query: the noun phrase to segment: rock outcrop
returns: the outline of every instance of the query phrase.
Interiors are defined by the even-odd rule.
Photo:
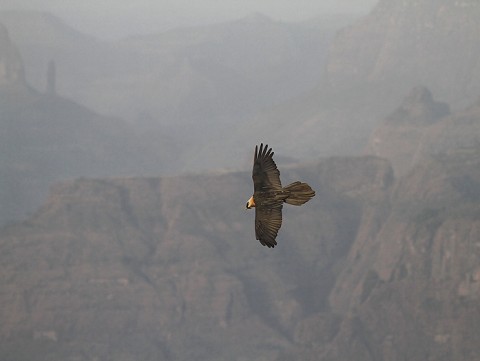
[[[357,239],[347,261],[348,266],[339,277],[331,295],[331,304],[337,312],[350,315],[344,321],[325,359],[332,360],[354,359],[359,360],[471,360],[480,358],[480,338],[475,329],[480,321],[479,244],[477,236],[480,228],[478,215],[480,210],[480,166],[478,150],[472,149],[468,152],[445,156],[420,164],[407,176],[399,182],[392,193],[391,212],[373,237]]]
[[[447,104],[433,100],[430,92],[425,87],[415,87],[396,110],[390,114],[372,134],[366,149],[366,153],[385,158],[390,160],[397,176],[402,176],[406,174],[417,164],[431,157],[443,154],[447,154],[478,147],[480,143],[480,105],[478,101],[465,109],[451,113]]]
[[[0,312],[0,358],[23,351],[22,360],[39,360],[38,349],[48,349],[44,359],[82,360],[93,359],[192,360],[230,360],[243,357],[251,360],[274,359],[296,344],[308,344],[322,334],[320,342],[328,342],[336,334],[340,319],[328,314],[327,297],[334,283],[335,275],[351,245],[362,217],[362,210],[370,202],[379,202],[392,184],[391,169],[386,161],[374,157],[333,159],[305,167],[283,168],[282,177],[285,182],[298,178],[309,182],[318,194],[305,208],[285,207],[283,224],[274,253],[260,245],[254,238],[253,213],[244,211],[244,200],[251,192],[251,177],[248,173],[160,178],[77,180],[56,185],[44,206],[28,222],[5,228],[0,236],[0,301],[4,306]]]
[[[23,64],[16,47],[11,42],[7,29],[0,23],[0,89],[9,88],[18,88],[27,86],[26,85]]]
[[[387,117],[386,122],[390,124],[397,124],[426,125],[430,125],[436,122],[443,117],[448,116],[450,113],[449,106],[445,103],[434,101],[430,90],[423,86],[419,86],[412,89],[400,106],[391,115]]]
[[[374,157],[329,159],[303,167],[283,167],[282,179],[305,179],[318,193],[306,208],[285,208],[284,223],[279,235],[279,246],[272,252],[254,240],[253,214],[243,211],[244,197],[252,191],[248,172],[161,178],[81,179],[55,185],[46,204],[26,222],[4,228],[0,234],[0,319],[0,357],[13,355],[27,361],[52,359],[73,360],[103,359],[186,360],[230,360],[234,358],[289,360],[295,359],[333,361],[352,359],[360,361],[389,360],[471,360],[480,358],[480,338],[475,331],[480,320],[479,216],[480,210],[480,159],[478,149],[472,148],[420,162],[408,175],[395,182],[388,162]]]
[[[380,87],[390,95],[400,96],[417,84],[424,84],[435,92],[438,97],[452,104],[459,104],[465,105],[474,101],[480,92],[480,45],[478,41],[480,30],[480,3],[469,0],[454,1],[448,0],[409,0],[399,1],[381,0],[370,14],[351,26],[339,32],[333,44],[328,67],[329,84],[336,89],[350,89],[357,86],[364,89],[376,88]]]
[[[434,101],[431,93],[426,87],[415,87],[407,96],[399,107],[385,119],[381,125],[373,132],[366,149],[366,153],[386,158],[392,162],[396,174],[400,176],[409,171],[418,159],[423,150],[426,135],[430,130],[432,125],[440,121],[451,113],[447,104]]]
[[[159,128],[141,132],[122,119],[104,116],[63,97],[56,95],[54,69],[50,69],[50,89],[46,94],[42,94],[31,88],[25,78],[21,57],[10,40],[7,29],[0,24],[0,129],[0,177],[2,181],[0,189],[0,225],[26,218],[27,214],[37,208],[46,198],[49,186],[56,181],[74,177],[87,176],[96,176],[169,173],[165,161],[175,154],[176,146]]]

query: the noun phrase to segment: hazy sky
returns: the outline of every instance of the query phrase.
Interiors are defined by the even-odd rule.
[[[20,9],[25,10],[29,9],[49,11],[59,16],[72,26],[84,32],[105,38],[118,37],[136,33],[150,33],[180,26],[201,24],[239,18],[251,13],[258,12],[263,13],[275,19],[293,21],[314,17],[322,13],[347,12],[368,12],[378,0],[229,0],[97,0],[0,0],[0,10]]]

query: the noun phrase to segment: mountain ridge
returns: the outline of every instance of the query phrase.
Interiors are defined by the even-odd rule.
[[[448,154],[478,147],[480,136],[480,110],[478,101],[461,110],[450,112],[448,104],[434,100],[430,91],[424,87],[414,87],[403,101],[391,114],[387,115],[383,121],[372,134],[365,150],[365,154],[371,154],[385,158],[391,161],[397,175],[402,176],[408,173],[416,164],[427,159],[444,154]]]
[[[3,321],[0,332],[6,340],[0,347],[0,355],[9,352],[9,345],[21,344],[31,349],[46,347],[51,351],[40,356],[72,359],[86,351],[91,357],[128,357],[133,353],[145,359],[231,359],[232,353],[255,359],[275,358],[291,346],[295,326],[304,316],[325,310],[325,291],[332,287],[332,277],[327,270],[333,269],[345,253],[353,236],[363,200],[356,190],[359,183],[373,193],[384,193],[391,169],[386,161],[373,157],[332,159],[309,166],[288,167],[281,175],[284,180],[300,178],[313,184],[323,202],[310,202],[309,207],[286,209],[275,254],[263,247],[254,238],[253,213],[244,212],[245,200],[251,192],[251,178],[248,172],[160,178],[77,179],[55,185],[46,203],[27,222],[3,228],[0,235],[1,263],[2,303],[18,306],[17,312],[1,311]],[[312,227],[316,230],[311,235],[300,230]],[[40,355],[27,354],[24,360]],[[87,352],[86,344],[95,346]]]
[[[367,16],[339,32],[332,46],[327,75],[330,85],[334,88],[371,85],[388,90],[388,84],[396,83],[396,89],[390,89],[399,97],[415,85],[422,84],[433,90],[438,96],[454,106],[464,107],[475,100],[480,92],[480,81],[478,69],[480,65],[479,48],[476,39],[479,29],[477,18],[480,11],[479,3],[468,1],[453,1],[412,0],[397,2],[381,0]],[[369,39],[368,44],[361,39]]]
[[[55,91],[48,93],[41,93],[30,87],[25,77],[22,60],[15,47],[10,40],[8,30],[0,24],[0,47],[3,58],[0,59],[0,124],[2,128],[0,135],[0,173],[4,182],[0,190],[0,199],[3,206],[0,211],[0,224],[11,221],[22,219],[43,201],[51,182],[61,179],[82,176],[106,176],[114,174],[126,174],[168,172],[166,162],[172,155],[164,151],[167,148],[174,152],[176,148],[172,141],[158,129],[142,134],[125,121],[119,118],[102,116],[66,98],[56,95]]]
[[[254,239],[253,214],[244,212],[244,201],[252,191],[249,172],[141,178],[79,179],[56,184],[47,201],[28,221],[1,229],[0,238],[3,304],[17,308],[15,313],[3,308],[1,334],[6,337],[0,353],[11,352],[11,345],[26,345],[32,350],[48,346],[51,358],[75,359],[90,345],[89,357],[142,355],[143,359],[231,359],[232,355],[261,359],[343,360],[353,356],[360,361],[407,358],[422,361],[429,353],[440,359],[472,360],[480,353],[476,337],[465,340],[463,335],[474,333],[476,319],[480,319],[478,266],[476,260],[480,186],[478,149],[473,148],[419,162],[406,176],[396,179],[388,161],[372,156],[326,158],[317,163],[282,168],[282,180],[303,179],[317,191],[317,197],[304,208],[285,207],[283,224],[275,251],[264,248]]]

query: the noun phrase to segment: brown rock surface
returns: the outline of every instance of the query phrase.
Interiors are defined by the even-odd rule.
[[[339,158],[302,168],[291,168],[281,173],[284,181],[300,178],[309,182],[317,191],[317,197],[303,208],[286,207],[284,223],[274,252],[263,247],[254,239],[253,214],[244,210],[244,201],[251,192],[250,174],[242,173],[166,178],[133,178],[71,181],[54,186],[48,201],[28,222],[5,228],[0,236],[0,303],[5,306],[0,312],[1,355],[18,354],[18,345],[23,347],[23,360],[37,359],[88,360],[92,359],[197,360],[231,360],[233,356],[252,360],[273,359],[295,344],[325,343],[333,339],[340,320],[327,314],[327,296],[334,282],[334,276],[353,240],[362,212],[371,197],[380,197],[391,184],[391,169],[386,161],[368,156],[359,159]],[[321,341],[316,341],[317,329],[322,332]]]
[[[480,354],[478,334],[475,330],[480,321],[479,290],[477,278],[478,260],[480,250],[477,236],[480,227],[479,216],[479,190],[480,180],[478,151],[473,150],[454,155],[444,156],[418,166],[406,177],[398,183],[392,193],[391,211],[374,236],[367,239],[357,238],[350,250],[347,266],[338,278],[330,297],[331,304],[338,313],[349,315],[344,321],[336,338],[327,352],[326,360],[354,359],[359,360],[470,360],[477,359]],[[357,244],[363,245],[363,249],[358,249]]]
[[[284,223],[279,236],[279,247],[272,251],[260,246],[253,236],[253,214],[243,211],[244,200],[252,192],[249,173],[231,173],[163,178],[82,179],[55,185],[47,202],[29,221],[2,229],[0,237],[0,301],[4,306],[0,312],[0,356],[13,355],[24,360],[88,360],[92,359],[199,360],[263,359],[286,360],[452,360],[465,361],[480,358],[480,339],[475,330],[480,320],[480,269],[479,264],[480,166],[478,148],[467,149],[420,162],[411,172],[394,183],[389,163],[376,157],[328,159],[302,167],[284,167],[282,180],[304,179],[314,187],[318,195],[303,208],[285,207]]]

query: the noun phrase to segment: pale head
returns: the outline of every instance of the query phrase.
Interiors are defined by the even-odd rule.
[[[255,204],[253,196],[251,196],[247,202],[246,204],[246,208],[249,209],[255,207]]]

